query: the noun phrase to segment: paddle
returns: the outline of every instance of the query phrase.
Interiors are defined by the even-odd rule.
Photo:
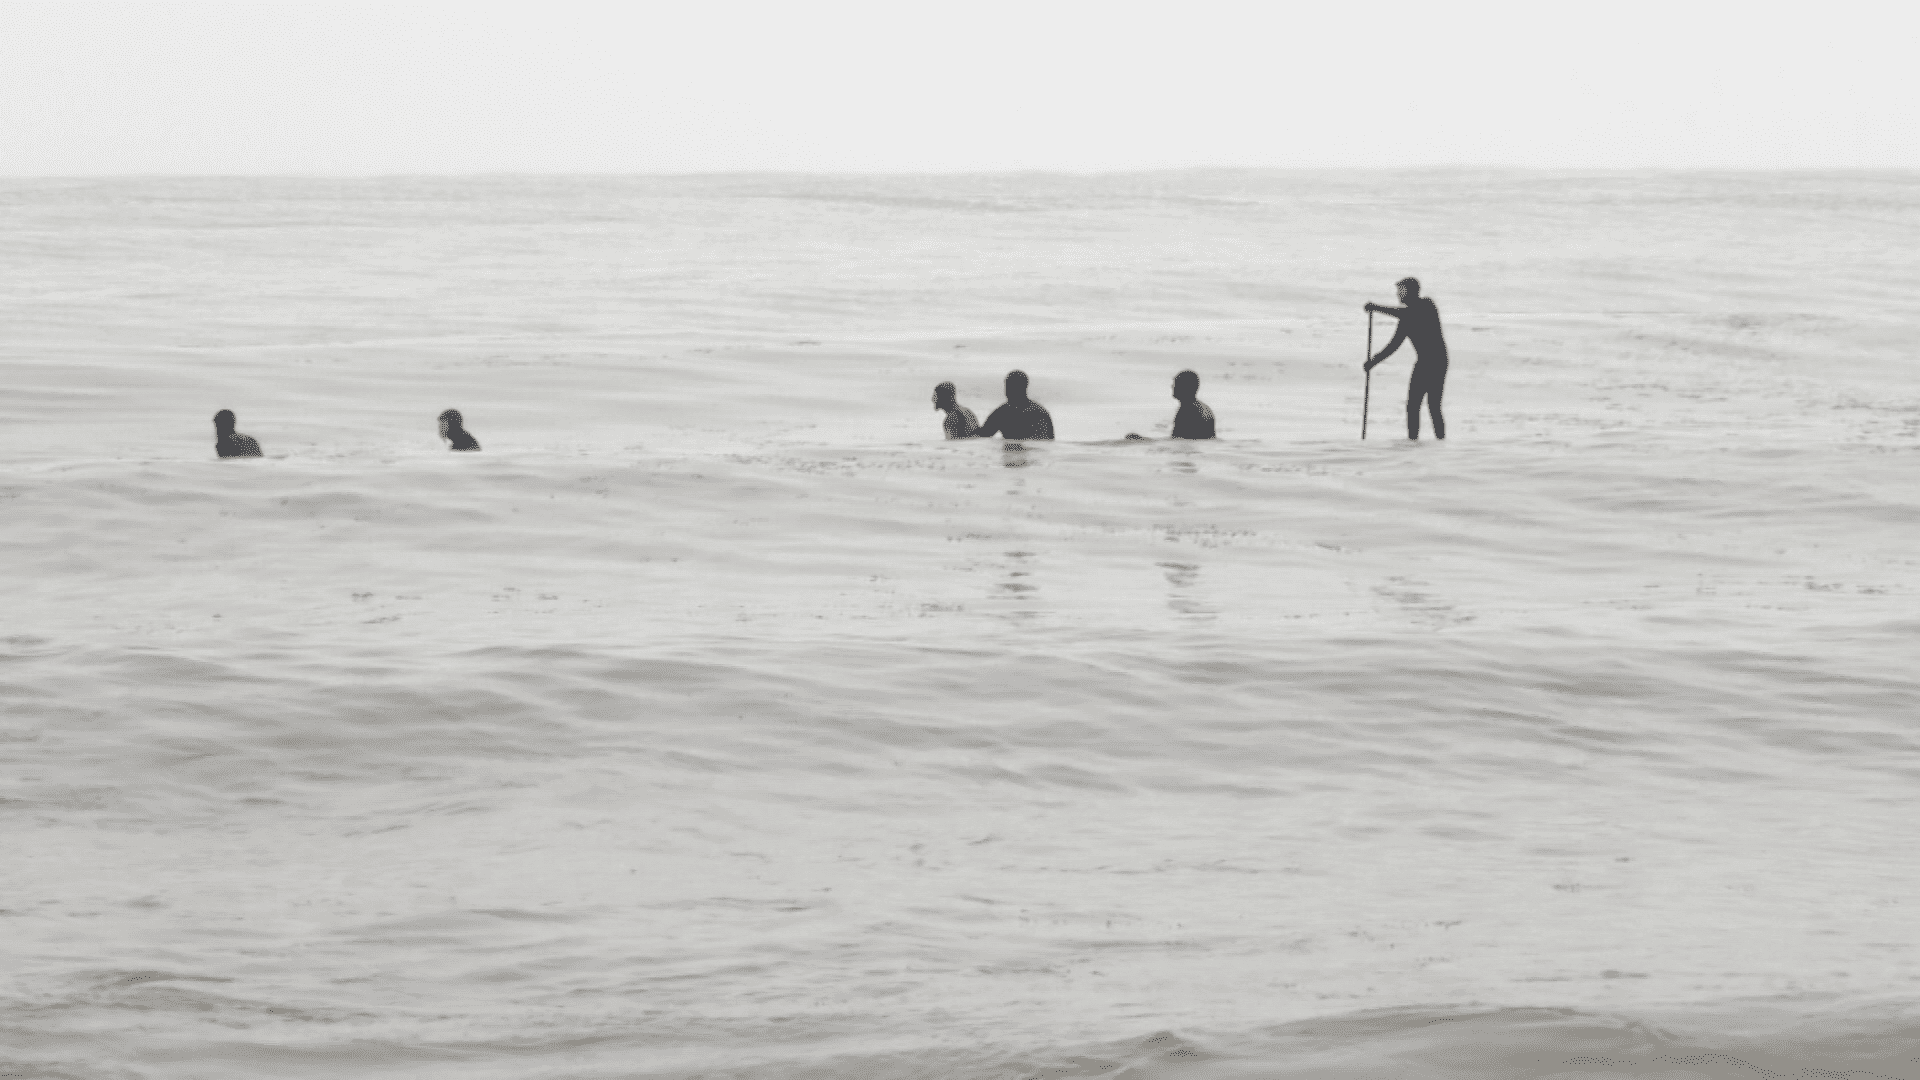
[[[1367,422],[1370,409],[1370,381],[1371,371],[1370,367],[1365,367],[1365,388],[1363,392],[1363,420],[1361,436],[1362,441],[1366,438]],[[1371,344],[1373,336],[1373,312],[1368,310],[1368,326],[1365,359],[1370,362],[1372,357],[1372,351]]]

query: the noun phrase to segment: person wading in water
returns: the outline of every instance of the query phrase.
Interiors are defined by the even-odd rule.
[[[1215,418],[1211,409],[1197,398],[1199,376],[1191,370],[1183,370],[1174,377],[1172,385],[1172,396],[1181,403],[1172,422],[1171,438],[1198,440],[1215,438]],[[1146,436],[1130,433],[1125,437],[1129,440],[1146,440]]]
[[[261,457],[262,453],[257,441],[247,435],[235,431],[236,420],[235,415],[231,410],[222,409],[215,414],[213,421],[216,428],[216,453],[220,458],[239,457]]]
[[[1006,440],[1051,440],[1055,437],[1050,415],[1045,408],[1028,397],[1028,377],[1023,371],[1013,370],[1005,378],[1006,403],[995,409],[975,433],[975,437],[986,438],[1000,433]]]
[[[957,403],[955,385],[950,382],[942,382],[935,387],[933,401],[935,409],[944,412],[943,428],[946,439],[958,439],[972,437],[979,427],[975,414],[969,409]]]
[[[1199,376],[1191,370],[1183,370],[1176,375],[1172,384],[1172,396],[1181,403],[1177,410],[1172,426],[1171,437],[1178,439],[1215,439],[1215,419],[1211,409],[1197,399]]]
[[[447,409],[438,416],[438,426],[440,438],[448,441],[452,451],[479,451],[481,447],[476,438],[464,429],[463,415],[456,409]]]
[[[1396,288],[1403,307],[1387,307],[1368,302],[1364,310],[1390,315],[1398,320],[1398,329],[1386,346],[1364,364],[1364,370],[1369,371],[1394,353],[1404,342],[1411,340],[1417,355],[1410,379],[1407,403],[1408,438],[1418,440],[1420,431],[1420,401],[1426,399],[1436,439],[1445,439],[1442,399],[1449,360],[1437,308],[1432,299],[1420,296],[1418,279],[1409,277],[1397,282]]]

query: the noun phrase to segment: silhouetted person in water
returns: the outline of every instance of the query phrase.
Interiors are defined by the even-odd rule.
[[[1411,340],[1418,357],[1411,373],[1406,409],[1409,439],[1418,439],[1420,427],[1419,409],[1422,397],[1426,397],[1436,439],[1445,439],[1445,425],[1441,407],[1445,379],[1448,367],[1448,355],[1436,306],[1430,298],[1420,297],[1418,280],[1410,277],[1397,282],[1396,288],[1403,307],[1395,308],[1366,303],[1365,311],[1388,314],[1399,320],[1398,329],[1390,342],[1363,366],[1368,371],[1394,353],[1404,341]]]
[[[1170,437],[1180,439],[1215,439],[1215,420],[1212,410],[1197,398],[1199,376],[1189,369],[1177,374],[1172,383],[1172,396],[1181,403],[1176,413]]]
[[[994,410],[983,425],[975,433],[975,437],[988,438],[998,433],[1008,440],[1051,440],[1055,437],[1050,415],[1044,407],[1027,396],[1028,378],[1024,372],[1014,369],[1005,378],[1006,403]]]
[[[481,447],[477,440],[464,429],[462,414],[456,409],[447,409],[438,416],[439,436],[450,441],[450,449],[454,451],[479,451]]]
[[[263,457],[259,444],[252,437],[235,432],[236,417],[232,411],[223,409],[214,414],[213,421],[216,428],[216,451],[219,457]]]
[[[1215,418],[1210,408],[1196,398],[1199,378],[1195,372],[1187,370],[1176,374],[1172,386],[1172,397],[1181,402],[1174,419],[1170,438],[1179,439],[1215,439]],[[1128,440],[1143,440],[1147,437],[1129,433]]]
[[[934,389],[933,406],[946,414],[943,423],[945,439],[960,439],[974,436],[979,427],[978,419],[971,410],[957,403],[955,386],[950,382],[942,382]]]

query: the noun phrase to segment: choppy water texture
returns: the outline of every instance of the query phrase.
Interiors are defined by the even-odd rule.
[[[1920,383],[1913,376],[1920,177],[1445,174],[1090,177],[8,182],[0,187],[0,598],[0,1077],[122,1078],[1916,1076],[1920,1078],[1919,804]],[[1453,348],[1447,444],[1399,439],[1404,357],[1375,373],[1371,438],[1359,442],[1365,302],[1410,272],[1440,301]],[[1055,416],[1059,444],[941,443],[930,389],[947,378],[982,416],[1015,365]],[[1167,428],[1172,374],[1195,368],[1224,437],[1207,446],[1118,440]],[[210,415],[226,407],[268,458],[215,461]],[[433,418],[460,407],[485,452],[440,451]]]

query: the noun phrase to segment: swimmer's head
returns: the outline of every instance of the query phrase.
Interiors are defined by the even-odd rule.
[[[1402,302],[1410,301],[1419,297],[1420,293],[1420,283],[1416,277],[1406,277],[1396,283],[1396,288]]]
[[[236,423],[235,414],[230,410],[223,409],[214,414],[213,421],[217,433],[223,435],[234,433]]]
[[[1183,370],[1174,377],[1172,388],[1172,396],[1180,400],[1191,400],[1196,396],[1199,384],[1199,378],[1196,373],[1190,370]]]
[[[457,409],[448,409],[439,414],[438,424],[441,437],[446,438],[450,432],[461,430],[463,423],[463,417]]]
[[[954,384],[950,382],[943,382],[934,387],[933,403],[935,408],[943,410],[955,405],[956,391]]]
[[[1005,385],[1006,395],[1009,401],[1021,401],[1027,398],[1029,382],[1028,377],[1024,372],[1016,369],[1010,372],[1005,379]]]

